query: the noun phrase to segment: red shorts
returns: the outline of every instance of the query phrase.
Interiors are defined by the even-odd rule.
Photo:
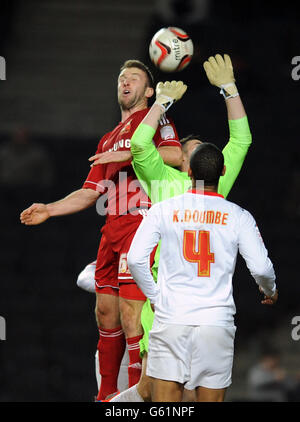
[[[127,299],[146,301],[146,298],[133,279],[128,268],[127,261],[127,257],[133,237],[143,218],[142,215],[133,215],[129,214],[113,219],[109,219],[101,229],[102,235],[98,251],[95,275],[95,284],[96,292],[106,294],[118,295]],[[152,252],[150,259],[150,265],[153,265],[156,248]]]

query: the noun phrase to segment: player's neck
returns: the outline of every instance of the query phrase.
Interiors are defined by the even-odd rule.
[[[121,109],[121,122],[123,122],[129,118],[130,116],[138,111],[144,110],[144,109],[148,107],[146,102],[142,104],[138,104],[133,107],[129,109],[123,110],[125,109]]]
[[[217,193],[218,190],[216,186],[204,186],[204,192],[213,192]]]
[[[218,186],[214,185],[205,185],[204,183],[204,192],[213,192],[217,193],[218,191]],[[192,185],[192,189],[196,189],[197,188],[197,184],[193,179]]]

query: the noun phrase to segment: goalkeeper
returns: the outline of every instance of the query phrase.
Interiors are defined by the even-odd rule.
[[[191,181],[188,175],[189,160],[192,153],[201,142],[198,138],[191,135],[181,140],[183,157],[180,168],[176,169],[164,164],[152,141],[155,132],[159,121],[170,106],[184,95],[187,88],[182,82],[173,82],[158,83],[156,90],[156,100],[149,112],[136,130],[131,140],[132,165],[139,180],[153,203],[161,201],[173,196],[181,194],[188,190],[191,186]],[[210,57],[204,64],[206,74],[211,84],[218,87],[224,97],[228,116],[230,137],[229,141],[223,150],[224,160],[226,168],[225,176],[221,176],[218,188],[218,192],[226,198],[230,191],[240,171],[252,139],[245,110],[236,87],[231,60],[228,55],[222,56],[218,54],[214,57]],[[146,366],[149,332],[151,330],[154,316],[149,299],[144,304],[141,316],[142,325],[144,330],[144,335],[140,343],[141,355],[143,359],[143,369],[139,383],[115,397],[110,401],[151,401],[151,379],[146,374]],[[94,156],[94,165],[113,160],[113,153],[105,153]],[[155,258],[155,262],[152,268],[153,275],[156,280],[159,257],[159,246]],[[121,155],[116,160],[122,160]]]

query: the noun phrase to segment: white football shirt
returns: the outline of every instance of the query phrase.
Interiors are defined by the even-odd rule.
[[[276,290],[274,269],[254,219],[250,213],[216,193],[191,190],[189,192],[153,205],[136,232],[128,256],[128,265],[133,277],[143,292],[155,306],[156,319],[161,322],[174,324],[195,325],[207,324],[218,325],[232,325],[234,321],[235,307],[232,291],[232,281],[238,252],[240,252],[257,284],[261,286],[266,295],[272,296]],[[150,272],[149,259],[150,253],[161,239],[160,257],[157,282],[156,284]]]

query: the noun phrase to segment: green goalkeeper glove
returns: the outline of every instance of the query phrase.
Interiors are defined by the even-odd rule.
[[[159,82],[156,87],[156,99],[155,104],[159,104],[163,109],[165,113],[169,108],[170,108],[172,104],[182,98],[188,87],[181,81],[173,81],[171,82],[167,81],[165,82]]]
[[[224,59],[219,53],[215,57],[211,56],[208,60],[204,62],[203,66],[207,76],[211,84],[220,88],[222,88],[220,92],[224,97],[226,99],[234,97],[239,95],[235,82],[232,63],[228,54],[224,54]]]

